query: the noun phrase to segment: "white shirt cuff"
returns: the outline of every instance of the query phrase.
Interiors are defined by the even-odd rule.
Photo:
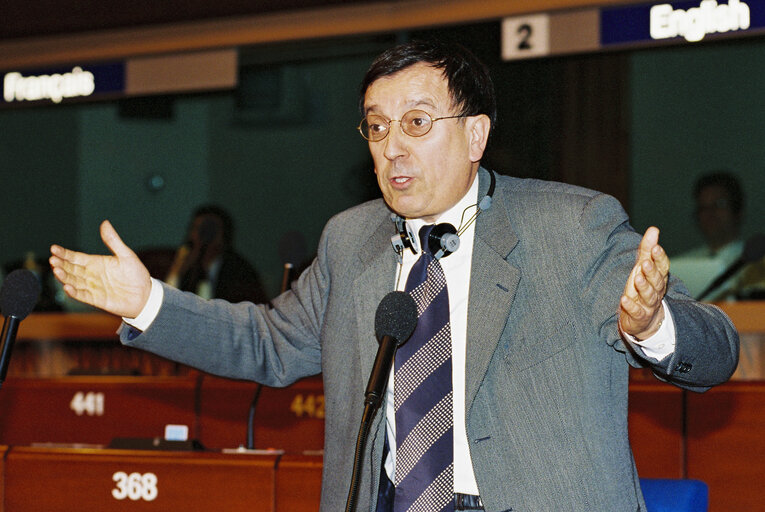
[[[123,317],[123,321],[127,324],[141,331],[145,331],[151,324],[158,314],[163,301],[164,293],[161,283],[157,279],[151,278],[152,285],[149,297],[144,307],[137,317],[133,318],[129,318]]]
[[[673,319],[665,300],[662,300],[662,306],[664,310],[664,319],[658,331],[652,336],[644,340],[638,340],[629,334],[622,332],[626,340],[640,348],[644,355],[659,360],[663,359],[674,352],[676,341],[676,333]]]

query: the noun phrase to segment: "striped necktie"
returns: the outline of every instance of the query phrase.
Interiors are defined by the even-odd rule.
[[[449,304],[445,276],[440,264],[429,251],[427,238],[434,225],[426,225],[420,231],[422,253],[409,274],[406,289],[417,303],[418,319],[417,326],[410,339],[397,350],[394,368],[394,399],[396,430],[396,451],[394,512],[435,512],[453,510],[453,425],[451,335],[449,319]]]

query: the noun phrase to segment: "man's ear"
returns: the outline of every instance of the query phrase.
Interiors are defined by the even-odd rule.
[[[472,116],[467,119],[467,127],[470,138],[469,143],[469,155],[471,162],[477,162],[481,160],[488,141],[489,134],[491,127],[491,122],[488,116],[484,114],[481,114],[476,116]]]

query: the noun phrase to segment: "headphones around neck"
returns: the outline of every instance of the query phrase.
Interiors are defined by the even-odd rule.
[[[496,179],[493,171],[489,170],[490,180],[490,185],[486,195],[477,204],[477,210],[464,226],[460,226],[459,230],[449,223],[442,223],[435,225],[428,236],[428,248],[436,260],[449,255],[457,250],[460,244],[459,235],[473,223],[481,212],[490,209],[496,183]],[[399,265],[403,260],[403,251],[408,248],[415,254],[419,253],[419,238],[407,223],[405,219],[392,212],[391,219],[396,226],[397,234],[390,237]]]

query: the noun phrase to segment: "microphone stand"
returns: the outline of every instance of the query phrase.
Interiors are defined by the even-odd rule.
[[[364,409],[357,439],[350,487],[345,512],[351,512],[355,510],[361,474],[361,464],[369,431],[373,419],[383,400],[393,361],[394,355],[398,347],[398,342],[390,336],[382,336],[376,362],[370,375],[368,384],[365,392]],[[380,360],[383,364],[376,364]],[[410,332],[405,338],[409,337]]]
[[[251,450],[254,449],[254,419],[256,409],[263,386],[264,385],[258,383],[255,393],[251,401],[248,412],[247,429],[246,448]],[[284,293],[289,285],[289,281],[293,264],[289,262],[285,262],[284,267],[280,293]]]
[[[247,430],[247,439],[246,448],[250,450],[254,450],[254,419],[256,407],[262,390],[263,385],[258,383],[256,390],[251,402],[248,413]]]
[[[0,338],[2,345],[0,349],[0,388],[2,385],[6,376],[13,346],[17,333],[19,325],[21,321],[18,317],[12,315],[5,318]]]
[[[371,424],[380,403],[368,398],[366,401],[358,434],[354,456],[354,461],[350,486],[349,493],[346,504],[345,512],[353,512],[356,507],[357,497],[361,474],[361,463],[365,449],[367,439]]]
[[[282,281],[281,288],[281,293],[284,293],[288,287],[290,282],[291,273],[293,268],[293,264],[287,261],[284,265]]]
[[[382,300],[375,313],[375,333],[378,338],[379,346],[365,391],[364,408],[355,451],[351,482],[345,512],[351,512],[355,510],[361,474],[361,464],[365,450],[365,446],[371,424],[376,412],[382,403],[389,378],[393,365],[394,356],[399,345],[408,340],[414,331],[417,323],[417,308],[414,300],[407,292],[395,291],[387,294]]]

